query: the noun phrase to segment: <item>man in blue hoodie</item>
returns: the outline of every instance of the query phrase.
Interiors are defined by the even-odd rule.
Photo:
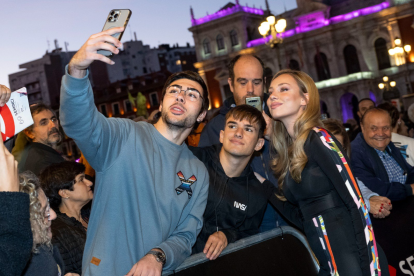
[[[106,118],[96,109],[93,99],[93,92],[88,77],[88,67],[95,60],[100,60],[108,64],[115,64],[108,58],[96,52],[101,49],[109,50],[114,54],[118,54],[121,43],[111,35],[121,32],[124,28],[114,28],[91,36],[71,60],[62,81],[60,114],[62,125],[67,135],[73,138],[96,173],[96,184],[82,266],[82,275],[161,275],[162,270],[173,270],[183,262],[185,258],[191,254],[191,249],[202,226],[208,191],[208,174],[205,167],[189,150],[184,142],[196,122],[204,119],[208,105],[208,93],[206,85],[199,75],[188,71],[174,74],[167,80],[163,89],[162,100],[160,107],[161,119],[154,125],[144,122],[136,123],[129,119],[113,118]]]
[[[264,93],[264,65],[261,59],[252,55],[238,55],[231,60],[228,65],[229,75],[228,83],[233,94],[233,96],[226,99],[217,116],[210,120],[204,128],[201,134],[198,146],[203,147],[214,145],[219,143],[219,139],[220,131],[224,129],[225,123],[225,116],[233,107],[245,104],[246,98],[253,97],[258,97],[262,98],[263,108],[266,112],[267,108],[266,102],[269,95]],[[266,139],[262,150],[254,153],[252,161],[252,166],[255,172],[263,176],[271,182],[277,187],[277,181],[270,167],[271,154],[270,153],[270,143]],[[276,212],[272,206],[268,205],[264,216],[260,230],[262,232],[267,231],[279,226],[288,225],[280,215]],[[263,112],[264,119],[271,121],[271,118]]]

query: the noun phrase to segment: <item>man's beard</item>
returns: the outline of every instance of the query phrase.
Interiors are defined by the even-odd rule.
[[[167,112],[162,112],[161,117],[163,121],[167,126],[170,130],[174,130],[174,131],[178,130],[182,130],[193,127],[196,121],[197,117],[197,115],[191,116],[187,116],[186,118],[179,120],[173,120],[170,118],[169,117]]]
[[[52,147],[57,144],[61,142],[62,138],[62,135],[57,128],[53,128],[48,134],[47,144]],[[57,140],[52,141],[54,140],[50,139],[51,138],[49,137],[55,133],[57,133],[59,135],[57,139]]]

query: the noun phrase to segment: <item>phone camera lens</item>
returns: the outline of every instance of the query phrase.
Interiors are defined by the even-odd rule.
[[[117,18],[118,16],[118,14],[116,14],[115,13],[114,18]]]
[[[115,12],[113,10],[111,13],[111,16],[113,16]]]
[[[109,21],[113,21],[113,17],[109,17],[108,21],[109,19]]]

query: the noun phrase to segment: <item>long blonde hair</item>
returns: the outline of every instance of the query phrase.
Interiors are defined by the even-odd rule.
[[[30,216],[31,226],[33,237],[33,242],[32,253],[38,253],[38,247],[43,244],[51,249],[52,247],[51,240],[47,233],[47,228],[44,222],[44,214],[42,211],[42,207],[39,198],[40,185],[39,180],[36,175],[29,171],[24,172],[19,174],[20,182],[20,192],[23,192],[29,194],[29,198],[30,204],[29,208]]]
[[[278,197],[286,201],[282,193],[284,181],[288,171],[296,182],[301,182],[301,174],[308,160],[304,150],[304,144],[312,128],[316,126],[322,126],[320,119],[320,103],[318,90],[314,82],[310,76],[303,72],[285,69],[280,71],[273,77],[272,81],[283,74],[287,74],[293,77],[299,87],[301,96],[305,98],[305,92],[309,95],[304,111],[299,117],[294,124],[294,135],[295,139],[291,138],[284,124],[280,121],[276,119],[273,123],[273,132],[271,136],[271,144],[272,150],[276,151],[275,157],[271,162],[271,167],[278,179],[279,190],[282,194]]]

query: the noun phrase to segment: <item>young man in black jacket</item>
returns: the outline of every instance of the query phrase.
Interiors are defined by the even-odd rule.
[[[264,144],[263,133],[266,127],[266,123],[260,111],[253,107],[246,105],[240,105],[233,108],[226,114],[225,127],[220,132],[220,144],[202,148],[190,148],[194,155],[202,161],[208,170],[210,179],[209,185],[209,192],[206,209],[204,215],[204,225],[193,248],[193,253],[204,252],[210,260],[216,259],[227,245],[242,238],[259,233],[259,228],[269,199],[274,196],[275,188],[270,181],[259,182],[255,175],[250,163],[251,158],[254,152],[260,150]]]

